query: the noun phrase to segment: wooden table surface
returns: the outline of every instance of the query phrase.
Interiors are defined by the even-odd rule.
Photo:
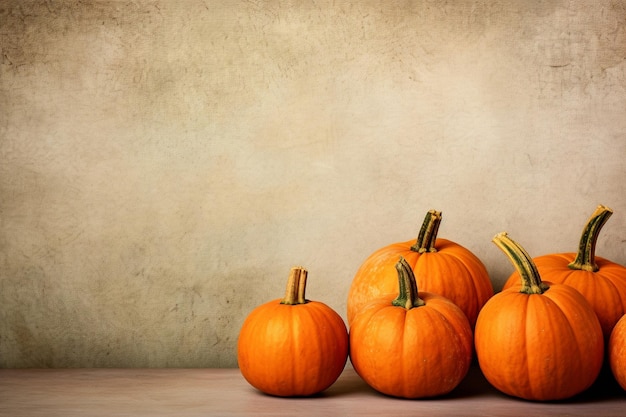
[[[493,389],[486,381],[477,367],[473,367],[464,381],[450,394],[443,398],[423,400],[405,400],[384,396],[370,389],[348,366],[337,382],[325,392],[313,398],[278,398],[265,395],[249,386],[237,369],[32,369],[25,370],[11,369],[0,370],[0,416],[20,417],[125,416],[342,416],[494,416],[594,416],[599,417],[626,416],[626,393],[612,380],[603,379],[586,392],[571,400],[554,403],[537,403],[510,398]]]

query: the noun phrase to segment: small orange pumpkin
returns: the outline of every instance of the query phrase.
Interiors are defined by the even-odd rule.
[[[475,348],[479,366],[487,380],[497,389],[509,395],[529,400],[545,401],[569,398],[589,388],[600,374],[604,356],[604,341],[601,326],[591,306],[578,291],[569,286],[561,284],[552,284],[542,280],[531,258],[522,247],[508,237],[506,233],[501,233],[492,240],[504,251],[519,272],[523,285],[519,288],[510,288],[495,295],[485,304],[478,317],[475,329]]]
[[[277,396],[289,397],[294,396],[309,396],[327,389],[336,381],[345,366],[348,355],[348,336],[347,329],[341,317],[324,303],[306,300],[305,294],[307,271],[300,267],[293,267],[290,274],[285,297],[261,305],[254,309],[246,319],[240,331],[238,342],[238,365],[243,376],[252,386],[265,393]]]
[[[440,294],[457,304],[466,315],[472,328],[481,308],[494,292],[490,278],[484,265],[472,252],[457,243],[436,236],[442,219],[441,212],[430,210],[426,215],[418,236],[417,240],[391,244],[372,253],[359,268],[352,281],[347,300],[347,316],[349,324],[358,311],[370,301],[383,295],[397,293],[397,273],[394,266],[400,256],[406,259],[413,271],[419,288],[423,291]]]
[[[611,370],[616,380],[623,389],[626,390],[626,315],[624,315],[616,324],[613,329],[609,341],[608,350],[609,362]]]
[[[393,396],[407,398],[431,397],[446,394],[455,388],[467,374],[473,356],[472,333],[468,320],[462,310],[448,299],[434,293],[418,292],[414,275],[406,259],[402,258],[396,265],[400,292],[395,300],[392,296],[383,297],[370,303],[355,316],[350,331],[350,359],[355,370],[368,385],[382,393]]]
[[[578,253],[565,253],[544,255],[532,258],[542,278],[553,283],[566,284],[578,290],[591,304],[599,319],[607,343],[614,325],[626,312],[626,267],[600,257],[595,256],[596,243],[601,229],[613,212],[610,208],[599,205],[591,216],[583,229],[579,245]],[[520,277],[518,272],[513,272],[502,288],[519,287]]]

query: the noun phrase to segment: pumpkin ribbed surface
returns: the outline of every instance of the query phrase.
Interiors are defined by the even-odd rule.
[[[306,278],[306,270],[292,269],[285,298],[274,300],[259,306],[252,311],[243,323],[238,340],[238,365],[243,376],[252,386],[268,394],[279,396],[307,396],[323,391],[334,383],[341,373],[346,363],[348,355],[348,333],[342,318],[332,309],[324,303],[306,300],[304,296],[304,283],[298,283],[297,277],[302,275]]]
[[[426,216],[417,240],[394,243],[377,250],[364,261],[356,273],[350,286],[347,302],[347,316],[349,324],[358,311],[370,301],[385,295],[397,293],[397,275],[395,265],[399,257],[403,257],[412,268],[417,284],[421,291],[439,294],[455,303],[467,316],[471,326],[473,327],[478,313],[484,304],[494,293],[493,287],[486,268],[479,258],[466,248],[450,240],[436,237],[441,214],[431,209]]]
[[[408,263],[403,262],[403,273],[414,283],[410,285],[400,284],[399,296],[395,299],[391,296],[383,297],[368,304],[355,317],[350,330],[350,359],[356,372],[372,387],[382,393],[396,397],[413,398],[433,397],[448,393],[458,385],[468,372],[472,357],[472,332],[468,321],[461,309],[449,300],[437,294],[418,291]]]
[[[604,341],[601,327],[593,308],[578,291],[567,285],[549,283],[541,279],[533,262],[524,249],[502,232],[493,239],[507,254],[520,273],[522,286],[505,290],[495,295],[485,304],[478,317],[475,329],[475,347],[479,365],[487,380],[500,391],[510,395],[530,400],[556,400],[568,398],[582,392],[591,386],[601,370],[604,354]]]

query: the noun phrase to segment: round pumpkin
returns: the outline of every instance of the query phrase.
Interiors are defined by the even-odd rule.
[[[347,302],[347,317],[350,324],[357,312],[369,302],[383,295],[397,293],[397,276],[395,265],[400,256],[407,260],[413,271],[419,288],[423,291],[440,294],[457,304],[466,315],[472,328],[481,308],[494,292],[490,278],[484,264],[471,251],[452,241],[436,237],[442,217],[440,211],[430,210],[426,215],[418,236],[417,240],[395,243],[381,248],[370,255],[362,264],[356,273],[350,286]]]
[[[613,327],[626,312],[626,267],[606,259],[595,256],[596,243],[601,229],[613,212],[610,208],[600,205],[591,216],[582,231],[578,253],[563,253],[551,254],[535,257],[533,260],[542,278],[553,283],[566,284],[578,290],[592,306],[597,315],[603,330],[605,341],[607,343]],[[519,272],[513,272],[504,284],[503,289],[521,286]]]
[[[508,237],[505,232],[495,236],[493,241],[505,252],[520,274],[523,285],[519,288],[510,288],[495,295],[485,304],[478,317],[475,329],[475,349],[479,366],[485,377],[495,388],[509,395],[529,400],[545,401],[569,398],[589,388],[597,378],[602,367],[604,355],[604,341],[601,326],[591,306],[579,292],[570,286],[542,281],[532,260],[524,249]]]
[[[354,318],[350,331],[350,360],[356,372],[366,383],[379,392],[395,397],[416,398],[440,396],[453,390],[467,374],[473,356],[473,345],[472,332],[467,318],[460,308],[449,300],[437,294],[418,291],[412,269],[403,257],[397,264],[398,297],[388,296],[373,301],[362,309]]]
[[[608,350],[609,362],[611,370],[616,380],[623,389],[626,390],[626,315],[624,315],[616,324],[613,329],[609,341]]]
[[[335,382],[345,367],[348,355],[348,336],[347,329],[341,317],[332,309],[324,303],[307,300],[305,294],[307,271],[300,267],[293,267],[290,274],[285,297],[268,302],[255,308],[246,319],[240,331],[238,342],[238,365],[243,376],[252,386],[265,393],[281,397],[309,396],[325,390]]]

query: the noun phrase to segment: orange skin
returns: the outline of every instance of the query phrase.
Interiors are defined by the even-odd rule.
[[[616,380],[623,389],[626,390],[626,314],[615,325],[609,340],[608,354],[609,358],[610,367]]]
[[[418,288],[423,291],[440,294],[454,302],[466,315],[472,328],[483,305],[494,293],[493,287],[486,269],[482,262],[466,248],[447,239],[437,238],[435,242],[436,252],[427,252],[421,253],[411,250],[416,240],[391,244],[376,251],[367,258],[355,275],[350,288],[347,303],[347,313],[348,323],[351,323],[356,313],[370,301],[388,294],[398,294],[398,280],[395,265],[401,255],[410,265],[414,272]]]
[[[327,389],[335,382],[343,370],[348,356],[348,333],[342,318],[333,310],[322,302],[309,301],[304,304],[290,305],[281,304],[281,300],[277,299],[257,307],[246,319],[240,332],[238,343],[238,365],[243,376],[252,386],[268,394],[285,397],[298,396],[309,396]]]
[[[533,259],[543,280],[571,286],[580,292],[592,306],[597,315],[601,325],[605,341],[608,342],[611,332],[616,323],[626,312],[626,267],[600,257],[595,256],[595,262],[599,268],[596,272],[591,271],[571,269],[567,266],[576,258],[576,253],[563,253],[539,256]],[[521,287],[519,272],[512,273],[505,283],[503,289]]]
[[[600,324],[592,308],[580,293],[567,285],[553,284],[543,281],[549,287],[543,294],[527,294],[513,288],[498,293],[487,302],[479,314],[475,330],[475,348],[480,368],[488,381],[499,390],[509,395],[535,401],[557,400],[571,397],[583,391],[592,385],[601,370],[604,356],[604,341]]]
[[[463,312],[451,301],[436,294],[425,292],[419,292],[419,297],[424,301],[425,305],[408,309],[391,305],[394,296],[390,295],[371,302],[356,315],[350,330],[350,359],[356,372],[373,388],[382,393],[392,396],[406,398],[419,398],[440,396],[452,391],[462,380],[468,372],[473,353],[472,332],[468,321]]]

